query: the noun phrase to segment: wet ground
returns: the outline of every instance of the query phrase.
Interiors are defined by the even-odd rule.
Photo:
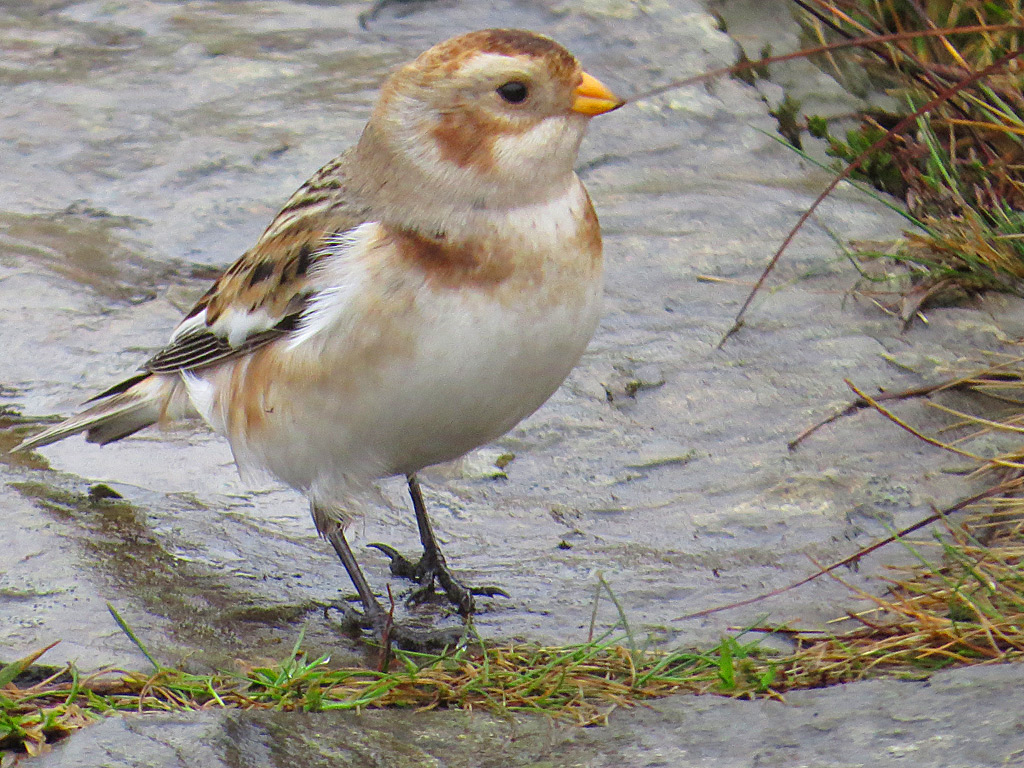
[[[901,230],[898,217],[850,189],[835,193],[798,238],[738,334],[720,351],[715,346],[764,263],[828,178],[777,144],[761,93],[733,80],[679,89],[595,120],[580,161],[605,231],[608,269],[605,319],[583,362],[549,404],[502,440],[457,464],[423,473],[426,496],[452,563],[474,582],[502,584],[513,597],[485,602],[476,625],[485,637],[567,644],[586,639],[599,577],[608,582],[637,630],[672,645],[709,643],[731,626],[764,619],[815,626],[855,605],[841,586],[824,581],[752,608],[682,622],[681,615],[781,586],[840,556],[969,492],[961,464],[866,413],[827,428],[791,454],[786,442],[849,397],[844,377],[866,387],[901,388],[936,379],[979,349],[996,350],[1023,331],[1020,301],[996,297],[972,306],[936,310],[907,330],[868,301],[846,296],[858,276],[828,233],[859,240],[889,240]],[[482,26],[522,26],[551,34],[576,52],[588,70],[625,95],[735,61],[736,45],[696,3],[583,0],[405,3],[384,10],[362,30],[358,17],[370,6],[356,2],[52,2],[0,4],[0,315],[5,341],[0,378],[0,450],[16,443],[25,419],[61,414],[130,371],[162,342],[214,273],[250,245],[282,202],[311,172],[354,141],[387,70],[449,34]],[[249,489],[237,478],[226,444],[195,424],[163,432],[151,431],[101,449],[76,438],[29,456],[0,457],[0,658],[16,657],[60,639],[49,662],[142,667],[145,662],[115,626],[104,605],[111,601],[162,661],[203,669],[243,658],[282,656],[304,626],[310,651],[360,659],[363,648],[324,619],[320,606],[351,592],[343,570],[314,531],[302,499],[280,488]],[[391,482],[381,504],[352,528],[355,548],[380,539],[413,552],[417,536],[401,483]],[[889,548],[843,576],[873,590],[884,565],[903,558]],[[370,549],[360,556],[378,590],[388,579],[385,559]],[[922,404],[908,404],[902,412],[927,427],[940,423]],[[743,704],[664,704],[667,711],[720,711]],[[616,622],[613,605],[598,604],[599,629]],[[128,739],[151,726],[104,725]],[[106,484],[124,499],[106,499],[96,484]],[[234,734],[231,717],[208,726]],[[432,621],[441,609],[429,605],[416,613]],[[60,753],[71,761],[79,736]],[[663,729],[657,718],[637,729]]]

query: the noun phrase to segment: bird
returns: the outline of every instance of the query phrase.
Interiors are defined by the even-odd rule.
[[[583,68],[568,50],[547,36],[519,29],[484,29],[454,37],[430,48],[387,78],[357,143],[313,174],[287,201],[254,245],[225,270],[174,329],[169,341],[129,377],[86,401],[84,410],[22,442],[14,451],[39,448],[79,433],[101,446],[152,426],[197,414],[228,441],[240,471],[264,471],[307,497],[317,532],[333,546],[355,588],[363,610],[352,612],[358,627],[410,648],[425,644],[424,634],[395,623],[369,585],[344,534],[356,499],[379,478],[405,476],[424,552],[415,563],[385,544],[372,544],[390,558],[390,572],[419,582],[418,596],[433,592],[436,584],[463,617],[475,610],[474,595],[508,595],[496,587],[468,587],[449,570],[425,508],[416,472],[459,457],[505,433],[541,406],[556,391],[583,353],[598,325],[603,284],[602,239],[593,204],[574,167],[589,121],[626,103]]]

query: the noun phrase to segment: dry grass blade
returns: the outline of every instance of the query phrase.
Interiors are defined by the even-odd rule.
[[[672,81],[663,85],[632,95],[629,100],[631,102],[654,97],[676,89],[722,77],[737,75],[753,70],[759,70],[769,65],[825,54],[852,48],[860,48],[878,44],[897,42],[932,36],[947,35],[956,32],[980,33],[1013,30],[1019,27],[1014,24],[993,25],[983,24],[956,28],[920,30],[880,35],[874,34],[868,36],[848,39],[803,49],[791,53],[762,57],[758,59],[742,61],[737,64],[708,71],[692,76]]]
[[[878,401],[870,397],[848,380],[843,380],[859,398],[895,424],[924,442],[934,446],[981,463],[988,461],[998,466],[1015,469],[1024,469],[1024,464],[999,458],[989,459],[956,447],[951,444],[926,435],[919,431],[897,416],[890,410],[881,405]]]
[[[895,136],[917,124],[919,118],[931,112],[971,85],[1002,70],[1013,61],[1024,55],[1024,49],[1011,51],[999,58],[992,64],[958,81],[900,120],[880,137],[852,159],[832,180],[799,218],[771,258],[739,309],[732,325],[721,338],[717,345],[720,349],[730,337],[742,328],[745,314],[760,289],[796,235],[813,213],[841,182],[849,177],[879,150],[893,140]]]
[[[870,620],[865,612],[850,613],[860,627],[835,636],[786,628],[778,629],[797,644],[796,652],[777,656],[760,650],[756,641],[741,642],[742,635],[723,638],[718,646],[703,651],[637,652],[609,639],[565,648],[518,646],[462,648],[447,656],[397,655],[403,669],[389,674],[362,668],[331,668],[325,658],[308,660],[297,650],[280,663],[233,674],[199,675],[163,668],[148,676],[110,670],[81,680],[72,668],[25,688],[11,681],[2,689],[2,720],[7,726],[0,747],[36,753],[49,743],[107,714],[128,711],[151,712],[219,708],[321,711],[373,707],[458,708],[547,713],[584,725],[602,724],[614,709],[679,692],[776,697],[789,690],[886,675],[919,676],[949,665],[1016,660],[1024,653],[1024,536],[1020,525],[1002,532],[996,543],[981,547],[974,535],[975,526],[987,525],[987,519],[975,515],[964,529],[949,527],[940,545],[944,557],[938,565],[921,556],[919,565],[890,577],[890,594],[881,598],[850,586],[851,594],[875,605]],[[818,572],[846,583],[832,568],[819,566]],[[899,540],[913,552],[920,548],[900,532]],[[982,499],[981,495],[958,504],[960,509]],[[1020,489],[1020,481],[1004,488]]]
[[[867,546],[848,556],[819,569],[808,576],[780,588],[737,602],[712,607],[677,617],[675,621],[681,621],[704,617],[724,611],[759,603],[803,586],[825,575],[831,574],[839,569],[853,564],[868,555],[954,513],[1001,494],[1014,492],[1024,486],[1024,476],[1009,479],[942,510],[938,510],[911,525]]]
[[[1024,71],[1014,62],[958,91],[912,125],[898,130],[884,149],[876,149],[855,175],[905,202],[904,214],[914,227],[892,253],[863,255],[895,259],[899,266],[883,278],[897,284],[910,311],[902,313],[909,322],[919,308],[961,299],[979,291],[992,290],[1021,293],[1024,275],[1024,141]],[[828,142],[828,153],[847,163],[905,114],[975,72],[1024,47],[1024,6],[1017,0],[1006,3],[974,3],[963,0],[937,0],[927,3],[905,3],[894,0],[847,0],[839,4],[825,0],[793,0],[809,12],[807,27],[817,30],[824,25],[842,34],[936,32],[942,27],[942,34],[919,35],[912,40],[860,48],[880,57],[854,61],[875,85],[906,102],[899,115],[877,111],[862,115],[862,126],[847,133],[845,140],[832,136],[824,119],[807,118],[811,134]],[[978,23],[1007,24],[1003,30],[973,31]]]

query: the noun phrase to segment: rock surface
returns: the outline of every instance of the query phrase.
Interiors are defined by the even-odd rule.
[[[740,701],[714,697],[673,697],[639,709],[615,712],[607,727],[581,729],[536,718],[499,719],[483,714],[431,712],[413,716],[401,711],[323,714],[315,717],[292,713],[213,712],[109,719],[80,733],[34,763],[42,768],[351,768],[701,768],[714,764],[734,768],[876,768],[880,766],[926,766],[930,768],[974,768],[1019,765],[1024,761],[1024,674],[1020,666],[996,665],[937,674],[928,682],[873,681],[788,694],[785,701]]]
[[[550,403],[496,444],[422,478],[451,562],[474,582],[503,584],[513,599],[488,601],[475,623],[484,637],[564,644],[586,639],[599,574],[612,587],[635,629],[674,645],[712,642],[731,626],[764,619],[815,626],[856,605],[842,586],[824,580],[769,602],[689,622],[676,617],[790,583],[821,561],[834,560],[970,490],[955,461],[867,413],[828,427],[792,454],[786,441],[848,399],[846,376],[867,388],[900,388],[935,379],[975,349],[995,349],[1021,330],[1021,302],[997,296],[979,306],[936,310],[906,331],[869,301],[846,296],[858,277],[830,237],[883,241],[899,234],[899,217],[850,189],[835,193],[797,239],[736,337],[715,349],[764,263],[828,179],[772,139],[774,126],[757,91],[730,79],[650,98],[595,121],[579,164],[604,226],[608,267],[605,320],[583,361]],[[354,141],[388,69],[453,33],[488,26],[521,26],[551,34],[572,49],[590,71],[626,96],[734,61],[736,46],[692,0],[541,0],[394,4],[359,28],[366,4],[274,1],[201,3],[38,0],[0,7],[0,298],[5,341],[0,450],[18,443],[22,417],[62,413],[124,375],[156,348],[215,273],[249,246],[284,199],[315,169]],[[0,457],[0,658],[18,657],[61,638],[45,660],[139,668],[145,663],[105,611],[109,600],[164,663],[221,668],[233,658],[281,657],[304,626],[309,651],[357,661],[362,648],[323,619],[320,607],[351,591],[343,571],[314,532],[301,498],[277,488],[250,490],[237,479],[226,444],[195,425],[142,434],[102,449],[72,439],[31,456]],[[113,739],[124,756],[150,742],[156,751],[146,765],[177,765],[175,734],[256,750],[286,730],[305,744],[320,732],[342,745],[355,729],[428,729],[416,714],[389,713],[357,718],[235,715],[108,721],[61,746],[62,766]],[[799,741],[816,731],[781,704],[686,699],[623,715],[618,749],[642,750],[641,733],[658,733],[673,757],[751,766],[758,728]],[[412,552],[417,532],[400,483],[388,482],[381,505],[354,525],[354,541],[372,583],[383,590],[387,561],[361,546],[380,539]],[[853,689],[882,697],[912,689],[926,703],[930,687],[872,683],[803,695],[840,716]],[[532,744],[597,744],[604,738],[523,722]],[[844,577],[873,590],[882,566],[905,558],[889,547]],[[452,722],[508,740],[511,725],[435,713],[425,723]],[[901,411],[928,427],[940,421],[913,402]],[[723,734],[703,747],[691,717]],[[607,600],[597,607],[600,627],[614,625],[617,613]],[[950,674],[950,698],[962,678],[966,692],[981,671]],[[124,499],[88,493],[101,482]],[[758,765],[787,764],[767,754]],[[430,621],[438,608],[416,611]]]

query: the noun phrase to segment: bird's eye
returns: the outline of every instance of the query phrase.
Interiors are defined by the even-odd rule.
[[[519,81],[510,81],[497,88],[497,93],[507,102],[515,104],[521,103],[527,98],[528,90],[527,85]]]

